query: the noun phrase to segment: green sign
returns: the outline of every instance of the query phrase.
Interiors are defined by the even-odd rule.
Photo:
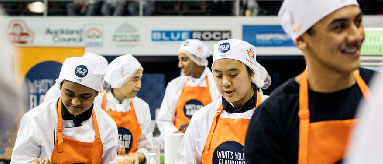
[[[362,45],[361,52],[362,55],[370,55],[383,56],[383,28],[375,28],[377,29],[367,28],[369,29],[365,29],[365,39]]]

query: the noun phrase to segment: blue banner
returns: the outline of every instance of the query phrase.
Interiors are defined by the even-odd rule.
[[[292,40],[284,31],[280,25],[243,25],[242,33],[243,35],[243,40],[248,42],[254,46],[257,47],[294,47],[294,44]]]

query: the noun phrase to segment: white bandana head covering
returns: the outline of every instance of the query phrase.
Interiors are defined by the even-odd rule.
[[[86,53],[82,56],[87,59],[87,61],[93,65],[97,68],[97,72],[100,72],[104,77],[105,73],[105,70],[108,65],[108,61],[102,56],[95,53],[89,52],[84,52]]]
[[[185,53],[190,59],[194,61],[197,65],[202,66],[206,66],[208,65],[208,61],[205,59],[210,56],[209,48],[202,42],[200,40],[196,39],[188,39],[181,43],[178,53],[181,52]]]
[[[323,18],[335,11],[343,7],[353,5],[358,5],[357,0],[284,0],[284,1],[278,14],[279,19],[282,26],[285,32],[294,40],[304,33],[311,27]]]
[[[127,55],[120,56],[116,58],[110,63],[106,69],[106,74],[104,78],[104,79],[107,83],[111,85],[111,88],[119,88],[139,69],[143,69],[141,65],[135,57],[134,57],[130,54],[125,54]]]
[[[268,87],[271,83],[271,79],[268,74],[268,73],[265,68],[258,63],[257,64],[256,58],[256,54],[255,47],[245,41],[234,39],[230,39],[228,40],[223,40],[214,45],[213,61],[213,65],[216,60],[225,59],[230,59],[237,60],[249,67],[251,69],[252,69],[255,74],[252,81],[258,88],[267,89]]]
[[[63,64],[58,79],[56,80],[56,84],[60,84],[63,80],[66,80],[80,84],[92,89],[99,91],[101,87],[102,83],[101,82],[101,75],[97,72],[97,68],[89,62],[89,61],[82,57],[72,57],[66,59]]]

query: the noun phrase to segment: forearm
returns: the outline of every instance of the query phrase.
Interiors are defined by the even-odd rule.
[[[142,153],[136,153],[137,158],[138,156],[139,162],[139,163],[143,163],[145,160],[145,155]]]

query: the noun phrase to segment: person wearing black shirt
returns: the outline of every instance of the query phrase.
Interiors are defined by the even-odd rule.
[[[245,141],[245,158],[247,164],[260,163],[342,163],[350,132],[355,122],[355,113],[360,100],[367,97],[369,92],[367,85],[374,71],[360,68],[360,53],[361,45],[364,39],[364,29],[361,11],[356,0],[324,0],[318,1],[296,0],[285,0],[279,12],[279,16],[283,28],[293,40],[295,45],[303,52],[306,63],[306,70],[301,74],[291,79],[275,90],[268,99],[258,107],[253,116],[249,125]]]

